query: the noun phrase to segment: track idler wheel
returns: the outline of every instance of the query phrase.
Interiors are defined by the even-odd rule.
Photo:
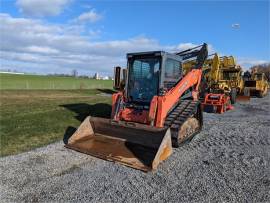
[[[197,108],[197,110],[195,114],[189,116],[178,129],[177,139],[173,139],[172,141],[173,147],[178,147],[182,145],[184,143],[191,141],[194,136],[198,133],[199,133],[202,128],[203,122],[203,117],[202,110],[200,107],[200,105],[198,105]]]
[[[177,145],[175,146],[179,147],[181,144],[182,143],[189,140],[190,141],[193,137],[200,129],[200,123],[197,119],[193,117],[194,118],[188,118],[183,124],[180,128],[178,132],[178,136]]]

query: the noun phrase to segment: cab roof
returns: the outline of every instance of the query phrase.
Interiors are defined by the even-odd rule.
[[[131,58],[135,57],[135,58],[139,57],[137,58],[150,57],[155,57],[160,56],[165,57],[172,58],[179,61],[182,61],[182,57],[179,56],[175,54],[163,51],[149,51],[147,52],[141,52],[127,53],[127,57],[128,59]]]

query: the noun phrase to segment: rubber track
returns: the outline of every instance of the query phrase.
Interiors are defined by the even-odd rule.
[[[184,122],[189,118],[193,116],[196,112],[198,103],[197,101],[187,100],[183,100],[170,112],[165,121],[164,126],[170,128],[171,132],[171,136],[173,144],[178,142],[178,132]]]

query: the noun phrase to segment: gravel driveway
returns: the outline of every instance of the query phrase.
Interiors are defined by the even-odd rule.
[[[105,161],[64,148],[62,142],[57,143],[25,153],[14,156],[5,157],[0,159],[1,180],[1,202],[76,202],[80,201],[87,202],[154,202],[158,201],[179,202],[207,202],[211,201],[226,202],[270,202],[270,99],[269,95],[262,99],[252,98],[250,104],[237,104],[233,110],[222,115],[214,114],[204,114],[204,130],[196,136],[192,142],[176,150],[170,158],[160,165],[158,170],[153,173],[146,173],[114,163]]]

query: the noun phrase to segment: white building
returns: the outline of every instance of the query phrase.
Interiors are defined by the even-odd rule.
[[[105,80],[109,80],[109,77],[107,76],[105,76],[101,79]]]
[[[97,73],[96,72],[93,78],[99,80],[100,78],[99,74]]]

